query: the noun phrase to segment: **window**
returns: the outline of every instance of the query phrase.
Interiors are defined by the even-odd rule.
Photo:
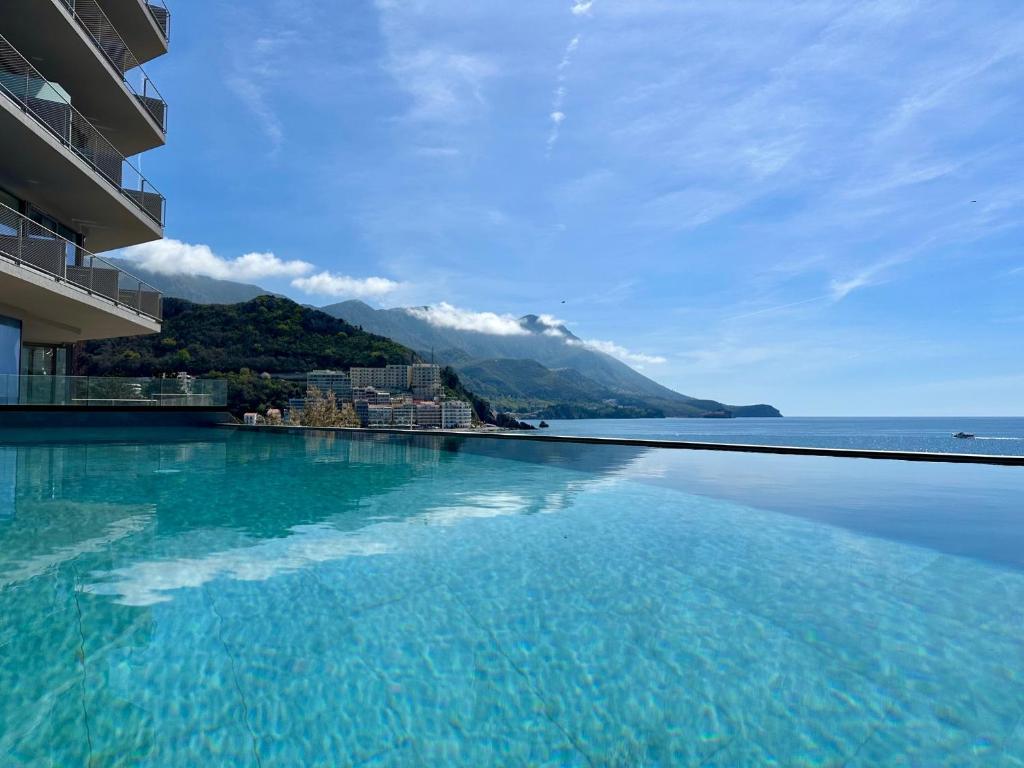
[[[5,206],[0,208],[0,236],[18,237],[18,219],[15,214],[20,210],[20,200],[0,189],[0,205]]]
[[[19,395],[18,376],[20,367],[21,339],[22,326],[20,321],[0,315],[0,404],[17,404]]]

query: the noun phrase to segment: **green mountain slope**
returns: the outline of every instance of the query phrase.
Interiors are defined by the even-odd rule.
[[[680,416],[690,417],[727,413],[737,416],[780,416],[778,411],[770,405],[734,406],[681,394],[655,382],[617,359],[587,347],[567,328],[561,327],[557,337],[532,314],[521,319],[523,335],[503,336],[436,327],[404,309],[375,310],[362,302],[349,301],[325,307],[324,311],[367,330],[387,336],[457,369],[478,393],[509,408],[548,417]],[[531,360],[545,370],[527,365]]]
[[[389,363],[404,363],[417,358],[413,351],[389,339],[365,332],[339,319],[281,297],[265,296],[235,305],[198,304],[179,299],[165,299],[163,328],[160,334],[87,342],[76,356],[75,367],[78,375],[107,376],[157,376],[185,371],[195,375],[227,378],[229,383],[229,409],[234,413],[284,406],[288,398],[300,396],[305,391],[304,373],[314,369],[344,369],[354,366],[380,367]],[[487,403],[466,390],[454,372],[445,373],[445,384],[451,391],[472,400],[479,417],[486,421],[494,420]],[[281,374],[292,374],[292,379],[281,378]]]

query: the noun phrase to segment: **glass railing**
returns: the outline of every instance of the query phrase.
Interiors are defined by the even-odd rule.
[[[27,405],[33,406],[146,407],[162,408],[177,407],[225,407],[227,402],[227,381],[222,379],[138,378],[120,378],[48,375],[24,376],[26,375],[0,375],[0,406]]]
[[[158,290],[7,206],[0,203],[0,255],[20,266],[29,267],[47,274],[59,281],[159,321],[162,317],[162,295]]]
[[[127,86],[164,132],[167,126],[167,110],[166,103],[155,86],[143,70],[139,61],[95,0],[61,0],[79,24],[87,33],[104,56],[118,72]],[[129,71],[133,73],[132,78],[128,76]]]
[[[127,200],[159,225],[163,227],[165,201],[163,196],[154,188],[135,166],[110,143],[96,127],[71,105],[69,94],[58,84],[48,81],[4,37],[0,35],[0,93],[15,101],[22,110],[69,148],[95,171],[121,191]]]

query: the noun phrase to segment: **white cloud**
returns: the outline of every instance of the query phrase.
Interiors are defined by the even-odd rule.
[[[577,34],[569,41],[562,58],[557,68],[557,82],[552,101],[552,109],[549,115],[551,127],[546,144],[547,154],[550,155],[559,139],[561,126],[567,117],[563,109],[567,93],[565,84],[567,77],[567,71],[572,61],[573,54],[578,50],[581,40],[581,35]],[[578,14],[576,7],[585,7],[584,13],[588,12],[593,2],[586,3],[578,3],[573,8],[573,13]]]
[[[284,141],[284,131],[280,118],[271,106],[264,88],[249,78],[241,76],[232,76],[227,79],[226,84],[252,113],[271,145],[270,149],[272,154],[278,150]]]
[[[508,315],[501,315],[490,312],[475,312],[458,308],[443,302],[435,306],[412,308],[405,310],[410,314],[437,327],[502,336],[527,335],[529,333],[521,324],[518,318]]]
[[[414,120],[429,122],[463,122],[476,114],[485,103],[483,92],[483,84],[498,72],[488,60],[481,56],[432,48],[422,48],[414,51],[391,57],[388,66],[389,72],[411,97],[414,102],[408,116]]]
[[[339,298],[377,298],[396,291],[401,287],[400,283],[380,277],[356,278],[324,271],[311,276],[298,278],[292,281],[292,286],[309,294]]]
[[[122,256],[138,264],[144,269],[164,275],[185,275],[204,276],[220,279],[247,281],[270,277],[295,277],[306,274],[313,269],[313,265],[299,260],[283,260],[268,252],[252,252],[233,259],[227,259],[217,255],[206,244],[189,244],[171,238],[126,248],[121,252]]]
[[[542,314],[538,316],[538,321],[549,328],[549,329],[560,330],[560,326],[565,326],[566,321],[549,314]]]
[[[641,365],[646,364],[659,365],[667,362],[666,357],[633,352],[612,341],[594,340],[584,340],[567,339],[566,345],[581,347],[606,354],[628,363]]]
[[[882,273],[897,265],[909,260],[909,256],[903,255],[882,260],[866,267],[857,273],[845,279],[833,279],[830,284],[830,295],[833,301],[837,302],[841,301],[855,291],[882,282],[879,278]]]
[[[590,14],[595,0],[576,0],[571,9],[573,15],[581,16]]]

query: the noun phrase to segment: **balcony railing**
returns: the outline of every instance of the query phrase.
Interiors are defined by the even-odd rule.
[[[170,13],[164,1],[165,0],[151,0],[145,3],[149,12],[161,31],[165,41],[169,41],[170,21]]]
[[[62,282],[158,321],[162,319],[162,295],[158,290],[7,206],[0,203],[0,256],[18,265],[39,271]]]
[[[135,166],[110,143],[97,128],[72,106],[69,95],[57,84],[48,81],[0,34],[0,93],[16,102],[22,110],[74,152],[94,170],[120,190],[127,200],[159,225],[163,227],[165,199],[148,181]]]
[[[30,405],[35,406],[146,407],[225,407],[227,402],[227,380],[207,379],[150,378],[119,378],[64,376],[30,376],[6,374],[0,376],[0,406]]]
[[[118,72],[125,84],[154,119],[164,133],[167,129],[167,108],[166,103],[141,66],[137,58],[131,50],[95,0],[61,0],[75,19],[91,38],[102,54]],[[127,73],[136,71],[134,76],[135,82],[128,78]]]

